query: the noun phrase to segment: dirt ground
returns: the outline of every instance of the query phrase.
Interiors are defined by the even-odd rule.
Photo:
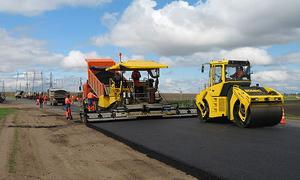
[[[62,115],[40,110],[33,105],[27,104],[14,104],[0,105],[0,107],[12,107],[17,108],[16,112],[10,115],[4,120],[3,127],[0,133],[0,180],[13,179],[61,179],[65,180],[70,179],[123,179],[196,179],[155,159],[152,159],[143,154],[136,151],[127,146],[83,125],[84,124],[66,121]]]

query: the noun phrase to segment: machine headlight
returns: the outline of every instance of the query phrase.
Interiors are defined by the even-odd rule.
[[[281,101],[281,98],[279,97],[273,99],[276,101]]]
[[[251,101],[259,101],[259,98],[251,98]]]

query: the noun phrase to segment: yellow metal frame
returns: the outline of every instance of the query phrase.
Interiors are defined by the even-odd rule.
[[[106,71],[126,71],[141,70],[139,71],[146,70],[151,70],[155,69],[168,68],[168,66],[164,64],[158,63],[154,61],[144,60],[129,60],[127,61],[121,62],[110,67],[106,68]],[[110,81],[108,89],[109,92],[108,95],[103,95],[99,97],[98,106],[102,108],[108,108],[113,105],[112,104],[120,102],[122,100],[122,96],[121,92],[128,92],[128,93],[132,92],[132,89],[123,87],[123,84],[121,80],[120,87],[121,88],[116,88],[115,86],[115,82],[111,81]]]
[[[270,102],[279,102],[283,103],[284,98],[282,94],[272,88],[264,87],[264,89],[268,91],[268,95],[262,95],[256,96],[250,95],[245,91],[237,86],[239,85],[234,85],[233,88],[232,95],[228,101],[229,97],[220,95],[225,83],[229,83],[232,82],[237,84],[241,82],[247,82],[251,83],[251,81],[225,81],[225,66],[229,64],[229,60],[223,59],[225,60],[214,60],[209,63],[210,67],[209,76],[209,87],[199,92],[195,97],[196,105],[201,113],[202,116],[205,117],[207,112],[205,106],[208,106],[209,112],[208,118],[227,117],[229,120],[234,121],[234,107],[239,101],[239,106],[243,106],[245,110],[244,114],[239,111],[239,115],[242,121],[245,121],[247,114],[249,106],[253,103],[262,103],[267,101]],[[215,72],[215,67],[220,65],[222,69],[221,72],[221,77],[220,82],[216,83],[215,84],[216,80],[214,76]],[[256,90],[248,90],[247,92],[254,91]]]
[[[129,61],[122,62],[112,66],[106,69],[107,71],[111,70],[115,70],[117,71],[126,69],[127,70],[148,70],[155,69],[168,68],[168,66],[164,64],[159,63],[154,61],[144,60],[127,60]]]

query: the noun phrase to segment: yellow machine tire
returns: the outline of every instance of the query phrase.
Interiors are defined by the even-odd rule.
[[[243,112],[247,114],[246,119],[245,117],[245,121],[243,121],[239,114],[239,110],[240,112],[241,110],[240,102],[239,101],[235,103],[233,111],[235,112],[233,112],[234,116],[234,123],[238,126],[244,128],[249,127],[250,123],[249,120],[251,115],[251,111],[249,109],[247,112]]]
[[[197,107],[197,112],[199,120],[201,120],[203,122],[208,122],[209,120],[209,107],[206,101],[204,101],[205,107],[205,112],[206,110],[204,117],[203,115],[199,109]]]

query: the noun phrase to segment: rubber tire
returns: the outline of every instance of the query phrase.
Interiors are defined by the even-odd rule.
[[[88,117],[84,112],[82,119],[82,123],[86,125],[88,122]]]

